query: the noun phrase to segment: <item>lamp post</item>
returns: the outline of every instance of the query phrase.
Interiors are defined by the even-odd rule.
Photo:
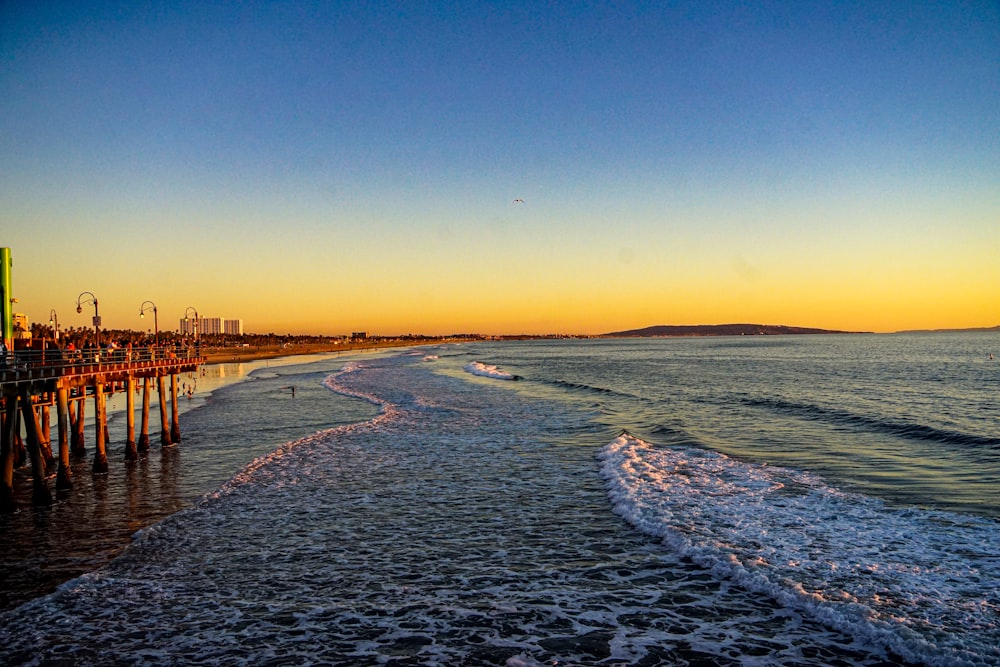
[[[78,296],[77,305],[77,314],[82,313],[82,305],[92,303],[95,309],[95,313],[93,319],[93,325],[95,329],[96,343],[100,345],[100,333],[101,319],[98,312],[98,299],[94,294],[88,291],[84,291]],[[90,298],[86,301],[82,300],[85,295],[89,295]]]
[[[155,346],[159,348],[158,327],[158,318],[156,305],[151,301],[147,300],[142,303],[140,307],[140,318],[144,318],[144,313],[152,310],[154,316]]]
[[[53,334],[54,340],[58,342],[59,338],[59,326],[57,313],[54,309],[50,309],[50,324],[53,328]]]
[[[194,315],[193,327],[194,335],[194,341],[195,353],[197,357],[199,350],[199,341],[198,322],[199,318],[197,310],[193,307],[188,307],[185,312],[185,322],[188,322],[188,312],[193,311]]]
[[[185,312],[184,320],[186,324],[189,320],[188,312],[194,312],[193,330],[196,343],[198,339],[198,320],[199,318],[197,310],[193,307],[188,307]],[[190,327],[185,327],[188,328],[190,331]]]

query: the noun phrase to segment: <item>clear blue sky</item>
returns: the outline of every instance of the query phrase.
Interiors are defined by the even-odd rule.
[[[55,2],[14,0],[0,6],[0,245],[13,248],[15,294],[32,321],[45,321],[55,307],[64,326],[90,324],[74,312],[77,294],[87,289],[100,297],[106,326],[139,328],[138,303],[151,298],[171,327],[191,304],[204,315],[242,318],[251,331],[336,333],[364,329],[380,333],[565,331],[590,333],[649,325],[746,321],[870,330],[1000,324],[1000,8],[996,2],[681,2],[639,3]]]

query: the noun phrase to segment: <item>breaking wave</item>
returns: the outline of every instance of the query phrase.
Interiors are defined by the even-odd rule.
[[[599,458],[615,512],[643,532],[660,538],[672,549],[724,578],[807,614],[835,630],[845,632],[870,645],[887,650],[907,661],[936,665],[987,665],[1000,663],[1000,597],[990,582],[1000,581],[1000,553],[996,544],[996,521],[945,512],[888,508],[879,500],[830,488],[816,475],[784,468],[741,462],[715,452],[686,447],[660,447],[624,433],[600,451]]]
[[[466,371],[474,375],[492,378],[502,380],[520,380],[519,376],[500,370],[497,366],[485,364],[478,361],[474,361],[465,366]]]

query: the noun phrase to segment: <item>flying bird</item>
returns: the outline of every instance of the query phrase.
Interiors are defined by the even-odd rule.
[[[524,200],[522,199],[517,198],[512,201],[512,204],[516,204],[521,203],[519,204],[524,204]]]

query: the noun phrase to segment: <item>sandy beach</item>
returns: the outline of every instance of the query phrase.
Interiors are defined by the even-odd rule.
[[[205,348],[204,354],[207,364],[228,363],[239,363],[263,359],[300,355],[353,352],[371,349],[437,344],[448,342],[468,342],[468,339],[441,338],[431,340],[409,339],[339,343],[291,344],[267,346],[211,348]]]

